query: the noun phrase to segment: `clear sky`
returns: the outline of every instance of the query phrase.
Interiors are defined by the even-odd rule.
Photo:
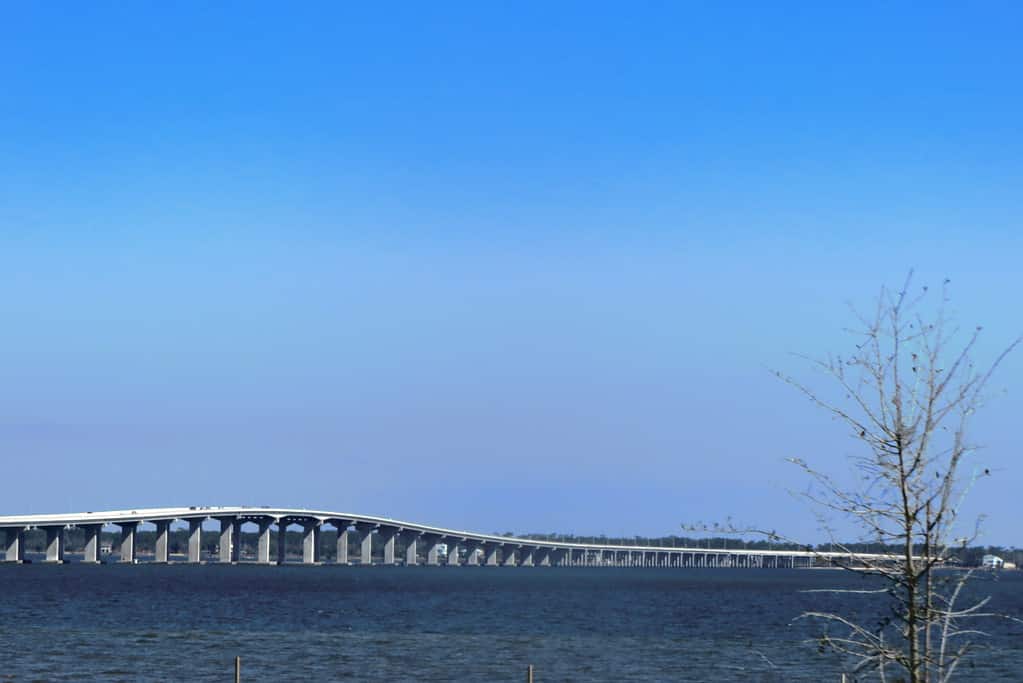
[[[952,278],[955,305],[966,325],[985,324],[984,355],[1022,331],[1023,258],[1023,11],[1018,3],[792,3],[399,3],[372,10],[335,3],[244,3],[24,3],[6,6],[0,25],[0,445],[1,513],[201,504],[268,504],[364,512],[483,531],[657,534],[676,532],[681,522],[733,519],[820,540],[801,503],[788,494],[806,482],[783,458],[797,456],[838,468],[856,444],[766,370],[775,367],[813,378],[791,354],[845,350],[846,301],[867,303],[882,283],[897,284],[912,266],[922,284]],[[1023,352],[1008,360],[996,384],[1009,389],[975,423],[992,476],[973,491],[969,513],[987,513],[987,542],[1021,545]]]

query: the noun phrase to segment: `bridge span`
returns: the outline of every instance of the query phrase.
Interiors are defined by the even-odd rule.
[[[64,563],[69,529],[84,530],[83,562],[100,563],[103,528],[118,527],[120,562],[139,562],[136,538],[140,524],[155,525],[154,563],[169,563],[172,559],[170,536],[172,524],[187,525],[187,554],[181,553],[182,561],[199,564],[203,558],[203,523],[213,519],[219,523],[218,552],[212,559],[224,563],[252,562],[266,564],[285,564],[287,560],[286,533],[290,526],[302,529],[302,564],[322,564],[320,532],[332,526],[338,533],[332,561],[337,564],[429,565],[663,567],[740,567],[749,568],[808,567],[818,563],[882,560],[884,556],[785,550],[718,549],[570,543],[503,536],[456,530],[368,515],[313,510],[263,507],[199,507],[195,506],[78,513],[0,516],[0,530],[5,534],[5,561],[24,562],[26,532],[36,529],[45,531],[45,562]],[[257,535],[255,558],[243,559],[241,552],[242,527],[254,527]],[[276,530],[276,548],[272,548],[272,530]]]

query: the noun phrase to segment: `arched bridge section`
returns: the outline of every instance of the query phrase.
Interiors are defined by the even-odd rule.
[[[226,563],[250,562],[283,565],[289,560],[286,531],[294,527],[301,529],[301,563],[323,564],[320,536],[322,529],[334,527],[338,535],[331,563],[370,565],[424,565],[663,567],[809,567],[816,562],[878,560],[883,556],[784,550],[716,549],[566,543],[461,531],[368,515],[314,510],[264,507],[202,507],[196,506],[62,514],[0,516],[0,530],[5,534],[4,558],[11,563],[25,560],[25,533],[35,529],[45,531],[45,562],[64,562],[68,531],[75,528],[84,531],[83,562],[97,563],[103,559],[102,529],[116,526],[119,531],[119,557],[122,562],[135,563],[140,560],[136,541],[139,525],[155,525],[154,563],[166,563],[172,561],[203,562],[203,524],[213,520],[220,524],[217,551],[205,560]],[[187,553],[172,557],[170,538],[172,524],[187,525]],[[256,529],[255,556],[241,556],[242,526]]]

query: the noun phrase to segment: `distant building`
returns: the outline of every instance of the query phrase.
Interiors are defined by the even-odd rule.
[[[989,554],[983,556],[981,566],[986,569],[1000,569],[1004,567],[1004,560],[998,556]]]

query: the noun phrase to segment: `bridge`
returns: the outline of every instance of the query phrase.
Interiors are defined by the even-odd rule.
[[[284,565],[287,561],[286,533],[291,526],[301,529],[303,565],[322,564],[320,535],[324,528],[334,528],[337,533],[333,564],[434,565],[656,567],[724,567],[757,568],[810,567],[819,562],[884,560],[884,556],[787,550],[718,549],[571,543],[502,536],[455,530],[374,516],[314,510],[263,507],[190,507],[76,513],[0,516],[0,531],[4,532],[6,562],[25,562],[25,532],[37,529],[45,532],[45,562],[64,563],[69,529],[84,530],[83,563],[100,563],[102,554],[101,541],[104,527],[117,527],[120,534],[120,562],[139,563],[136,539],[140,524],[155,526],[155,563],[171,562],[171,524],[188,525],[187,563],[202,562],[203,523],[213,519],[219,523],[219,543],[214,562],[241,563],[241,536],[244,525],[257,530],[255,563]],[[276,528],[276,549],[270,545]],[[375,556],[374,547],[383,551]]]

